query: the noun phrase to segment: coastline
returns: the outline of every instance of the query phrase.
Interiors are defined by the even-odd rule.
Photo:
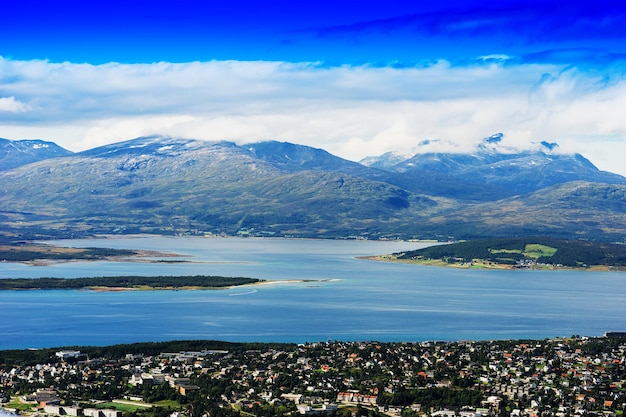
[[[468,263],[461,263],[457,262],[453,263],[449,263],[439,259],[421,260],[411,260],[399,259],[393,255],[376,255],[374,256],[362,256],[357,258],[362,259],[383,262],[390,262],[401,263],[425,266],[429,266],[458,269],[500,270],[522,270],[553,271],[561,270],[572,271],[607,272],[626,272],[626,268],[613,266],[599,265],[594,265],[586,267],[572,267],[548,265],[526,266],[521,266],[505,264],[500,264],[478,260]]]
[[[166,287],[141,286],[135,287],[103,287],[101,286],[85,287],[79,290],[88,290],[102,292],[138,291],[159,291],[163,290],[184,291],[213,290],[225,290],[235,288],[272,285],[289,284],[315,283],[324,282],[330,282],[339,281],[339,279],[301,279],[279,280],[259,280],[255,282],[237,285],[233,285],[220,287],[200,286],[190,286],[174,287],[170,286]]]
[[[339,281],[339,279],[329,278],[324,279],[301,279],[279,280],[262,280],[260,279],[255,282],[222,286],[173,286],[165,286],[161,287],[145,285],[129,286],[125,287],[121,286],[88,286],[77,288],[70,287],[64,288],[51,288],[56,290],[110,292],[141,291],[192,291],[215,290],[226,290],[235,288],[270,285],[293,284],[302,284],[313,283],[332,282]],[[0,288],[0,291],[43,291],[49,288]]]

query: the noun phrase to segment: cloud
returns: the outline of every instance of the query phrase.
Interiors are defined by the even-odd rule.
[[[241,143],[270,139],[288,141],[318,147],[352,160],[389,151],[416,152],[424,148],[417,145],[424,140],[433,140],[434,149],[460,152],[473,150],[482,139],[497,132],[504,132],[502,146],[524,148],[540,141],[557,142],[563,152],[591,151],[586,156],[606,167],[615,165],[615,155],[588,145],[611,143],[615,149],[626,135],[626,124],[619,111],[626,107],[626,84],[623,67],[617,64],[591,68],[559,64],[533,64],[503,56],[492,56],[464,65],[455,65],[445,60],[412,67],[346,66],[329,67],[312,63],[220,61],[180,63],[128,64],[113,63],[98,65],[0,59],[0,98],[0,136],[18,138],[35,137],[54,140],[62,146],[75,151],[148,134],[162,134],[210,140],[230,140]]]
[[[15,61],[0,59],[0,94],[10,95],[14,101],[23,103],[30,111],[25,115],[4,117],[4,122],[57,123],[64,124],[85,120],[100,120],[110,118],[167,115],[209,115],[213,117],[314,111],[320,108],[346,107],[365,102],[385,103],[408,101],[424,102],[436,100],[464,98],[478,93],[484,97],[501,97],[514,93],[526,93],[526,86],[537,81],[538,74],[557,69],[548,65],[505,68],[498,65],[477,65],[466,67],[454,67],[443,60],[428,66],[400,68],[361,66],[345,66],[329,68],[309,63],[218,61],[176,64],[166,63],[144,64],[113,64],[98,65],[63,63],[59,64],[42,61]]]
[[[15,113],[20,112],[24,112],[28,110],[28,106],[21,102],[16,100],[14,96],[9,97],[0,97],[0,112]]]

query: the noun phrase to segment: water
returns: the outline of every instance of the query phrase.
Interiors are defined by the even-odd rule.
[[[57,244],[78,247],[95,246],[166,251],[184,255],[189,262],[177,264],[122,262],[72,262],[38,267],[8,263],[0,264],[0,278],[19,277],[70,277],[120,275],[193,275],[197,274],[252,277],[275,281],[269,284],[219,290],[102,292],[61,290],[0,291],[0,349],[110,344],[179,339],[212,339],[232,341],[297,342],[328,340],[364,340],[399,341],[532,338],[536,339],[577,334],[593,336],[626,329],[626,273],[564,271],[505,271],[463,270],[371,261],[356,256],[383,254],[418,248],[425,244],[402,242],[338,241],[312,240],[221,238],[149,238],[62,241]]]

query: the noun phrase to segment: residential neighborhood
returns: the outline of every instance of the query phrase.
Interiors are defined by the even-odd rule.
[[[204,350],[169,352],[148,355],[129,348],[129,352],[118,357],[93,357],[80,350],[58,350],[42,363],[11,364],[1,356],[0,371],[0,396],[3,412],[35,416],[131,417],[270,416],[290,415],[468,417],[622,416],[626,403],[626,340],[621,333],[607,333],[605,337],[591,338],[576,336],[543,340],[394,343],[332,341],[302,344],[233,344],[226,349],[212,349],[209,342]]]

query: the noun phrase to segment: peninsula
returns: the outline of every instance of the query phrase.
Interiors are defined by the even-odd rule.
[[[11,262],[24,263],[32,265],[40,265],[61,262],[84,261],[123,260],[137,262],[141,261],[148,262],[187,262],[184,260],[179,259],[182,255],[166,252],[162,252],[146,250],[135,250],[91,247],[81,248],[56,246],[29,241],[22,241],[14,242],[10,240],[0,238],[0,262]]]
[[[427,265],[464,268],[505,269],[582,269],[626,271],[626,245],[586,241],[564,240],[542,237],[521,237],[519,238],[506,238],[480,239],[449,244],[437,245],[417,250],[374,257],[369,259],[388,261],[411,262]]]

